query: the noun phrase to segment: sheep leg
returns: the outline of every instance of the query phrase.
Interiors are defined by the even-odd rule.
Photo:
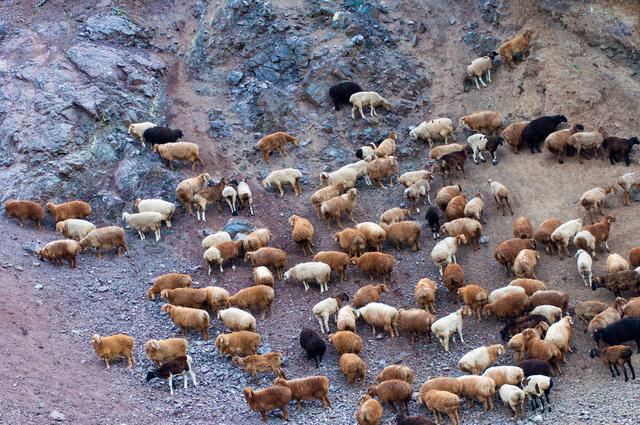
[[[373,104],[369,107],[371,107],[371,115],[372,117],[377,116],[377,113],[376,113],[374,105]]]
[[[479,164],[477,157],[477,156],[479,152],[478,148],[475,145],[473,148],[473,160],[476,165]]]
[[[159,227],[155,230],[156,242],[158,242],[161,238],[161,236]]]
[[[466,344],[463,338],[462,329],[462,325],[460,325],[457,329],[458,334],[460,338],[461,343]]]
[[[474,81],[477,87],[477,89],[480,89],[480,85],[478,83],[478,77],[476,77],[478,76],[474,77]]]
[[[139,230],[138,229],[138,233],[139,235],[141,240],[144,240],[145,238],[144,233],[143,233]]]
[[[606,241],[603,241],[603,245],[604,245],[607,251],[608,252],[610,253],[611,251],[608,245],[608,241],[604,240]]]
[[[486,161],[486,159],[485,159],[483,154],[483,150],[479,150],[478,153],[480,158],[483,163],[487,162]]]
[[[632,375],[632,379],[635,380],[636,378],[635,371],[632,365],[631,359],[630,357],[625,360],[625,361],[629,367],[630,370]]]
[[[172,381],[173,375],[170,373],[168,378],[167,379],[169,384],[170,390],[170,395],[173,395],[174,392],[173,387],[173,383]]]
[[[493,157],[492,162],[493,165],[497,165],[499,161],[497,159],[497,155],[496,151],[493,151],[492,153],[491,151],[492,159]]]
[[[360,114],[360,116],[364,119],[365,117],[362,106],[360,103],[358,106],[358,110]]]
[[[482,85],[484,86],[482,87],[487,87],[480,74],[480,76],[477,77]]]
[[[353,105],[352,107],[351,116],[352,114],[352,119],[355,119],[355,111],[357,107],[355,106],[357,105]]]
[[[613,378],[615,379],[618,374],[619,376],[619,371],[618,371],[616,366],[612,363],[609,363],[609,369],[611,373]]]
[[[372,324],[371,327],[372,325],[372,333],[374,337],[376,334],[376,330],[375,325]]]
[[[170,220],[165,220],[165,223],[168,228],[171,228],[172,227],[171,222]]]

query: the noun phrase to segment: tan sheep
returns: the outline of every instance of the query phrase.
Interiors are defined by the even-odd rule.
[[[336,322],[338,330],[341,331],[347,330],[355,332],[356,330],[356,318],[354,309],[351,305],[347,305],[340,308],[337,315]]]
[[[447,221],[452,221],[459,218],[465,217],[465,213],[464,213],[467,202],[467,198],[465,194],[461,194],[452,198],[448,203],[444,213],[445,217]]]
[[[450,186],[446,186],[441,188],[438,192],[435,199],[436,204],[440,210],[444,212],[450,200],[462,193],[462,189],[460,185],[454,185]]]
[[[286,265],[288,260],[288,256],[285,251],[277,248],[263,247],[251,252],[247,252],[244,257],[245,262],[251,261],[253,267],[264,266],[274,269],[277,275],[279,280],[282,280],[283,274],[283,270]]]
[[[525,350],[530,357],[532,358],[549,362],[555,372],[559,375],[561,372],[558,363],[563,357],[563,355],[559,348],[554,344],[552,342],[541,340],[539,335],[532,329],[525,329],[522,333],[525,343]]]
[[[506,141],[512,147],[515,154],[518,154],[519,147],[522,141],[522,132],[527,125],[528,125],[530,121],[519,121],[511,124],[504,129],[501,133],[501,135]]]
[[[438,118],[428,121],[424,121],[410,131],[410,137],[412,140],[425,139],[428,141],[430,149],[433,147],[433,139],[439,137],[443,138],[446,146],[448,143],[448,137],[453,135],[453,124],[450,118]]]
[[[232,357],[232,363],[241,366],[246,371],[251,374],[259,385],[258,372],[273,372],[278,377],[286,378],[286,377],[282,368],[282,354],[278,352],[270,352],[263,355],[254,354],[243,357],[235,356]]]
[[[154,300],[156,295],[160,294],[162,290],[189,287],[192,285],[192,279],[190,275],[177,273],[167,273],[169,274],[164,274],[158,277],[154,280],[152,286],[147,291],[147,299]]]
[[[223,333],[218,335],[215,342],[216,347],[221,356],[229,355],[232,356],[247,356],[256,354],[257,350],[260,345],[260,337],[257,333],[249,331],[239,331],[225,334]]]
[[[284,273],[284,280],[287,281],[291,279],[295,280],[303,284],[306,293],[309,288],[309,283],[316,283],[320,288],[320,294],[328,290],[328,283],[330,279],[331,269],[327,264],[320,262],[306,262],[304,263],[300,263],[290,269]]]
[[[548,254],[552,254],[555,247],[555,245],[551,240],[551,236],[556,229],[563,223],[562,220],[555,218],[551,218],[544,221],[540,224],[536,230],[534,237],[536,241],[544,245],[545,249]]]
[[[607,195],[610,194],[615,193],[617,190],[615,185],[611,185],[603,188],[597,187],[587,191],[581,196],[580,203],[593,223],[598,214],[604,216],[602,209],[605,203]]]
[[[97,356],[103,359],[105,363],[106,369],[110,369],[109,361],[121,358],[127,358],[129,369],[132,369],[135,364],[135,360],[133,354],[134,342],[134,338],[125,334],[117,334],[109,336],[101,336],[98,334],[93,334],[91,341],[92,345]]]
[[[368,246],[377,251],[382,251],[383,244],[387,237],[386,231],[379,225],[375,223],[371,222],[364,222],[356,225],[356,229],[359,230],[364,237]]]
[[[494,253],[494,257],[498,263],[504,265],[508,274],[510,274],[513,263],[519,252],[525,249],[535,249],[536,247],[535,240],[514,238],[502,242],[497,245]]]
[[[361,255],[366,249],[366,238],[360,230],[352,228],[348,228],[340,232],[337,232],[334,236],[334,241],[338,243],[341,249],[345,250],[351,258]]]
[[[305,254],[308,252],[310,255],[313,251],[312,249],[314,246],[313,242],[314,228],[310,221],[295,214],[290,217],[288,221],[292,228],[292,238],[295,243],[302,247]]]
[[[491,378],[480,376],[472,376],[461,376],[456,378],[461,384],[461,395],[467,399],[468,405],[470,408],[472,404],[472,399],[475,399],[482,403],[485,411],[489,411],[493,410],[493,404],[492,397],[496,394],[495,383]]]
[[[174,170],[173,161],[183,160],[191,163],[193,172],[195,170],[196,162],[200,162],[200,164],[204,166],[204,162],[199,158],[199,146],[194,143],[186,142],[174,142],[176,143],[157,144],[153,145],[153,151],[158,153],[160,157],[168,161],[170,170]]]
[[[608,256],[606,264],[607,273],[616,273],[616,272],[629,270],[630,268],[629,262],[617,253],[613,253]]]
[[[355,415],[357,425],[379,425],[381,421],[383,413],[383,407],[379,402],[367,394],[361,395],[359,405]]]
[[[346,353],[350,353],[359,354],[362,349],[363,340],[360,336],[353,332],[349,331],[341,331],[328,335],[328,340],[334,347],[338,353],[342,354]]]
[[[56,231],[62,234],[66,237],[75,241],[79,241],[89,234],[89,232],[96,229],[96,226],[90,222],[84,220],[76,219],[69,219],[56,223]]]
[[[160,241],[161,235],[160,230],[161,224],[165,217],[161,214],[156,212],[147,212],[130,214],[124,211],[122,215],[122,220],[126,222],[129,226],[138,232],[141,240],[145,239],[144,233],[150,231],[154,233],[156,242]]]
[[[512,317],[516,317],[521,315],[528,310],[530,305],[529,298],[524,291],[522,292],[510,293],[501,298],[494,303],[486,304],[483,308],[483,313],[488,316],[492,314],[501,319],[506,319]]]
[[[260,266],[253,269],[252,275],[254,280],[254,285],[265,285],[274,288],[274,278],[272,272],[268,268],[263,266]]]
[[[437,161],[446,155],[456,152],[460,152],[464,150],[465,145],[457,143],[452,143],[431,148],[428,155],[430,159]]]
[[[37,203],[32,201],[22,200],[9,200],[4,203],[5,212],[6,212],[7,218],[18,218],[21,228],[23,225],[23,220],[27,219],[31,221],[35,222],[35,229],[39,230],[41,226],[41,223],[44,218],[44,209]]]
[[[561,361],[565,362],[564,355],[568,352],[572,352],[569,344],[571,329],[573,322],[570,316],[566,316],[552,324],[547,331],[544,340],[553,343],[558,347],[562,354]]]
[[[69,219],[82,219],[91,214],[92,210],[90,205],[83,201],[75,200],[60,204],[56,204],[52,202],[48,202],[46,205],[47,210],[49,211],[56,222],[63,221]]]
[[[376,335],[376,326],[381,327],[393,338],[399,336],[398,329],[399,313],[397,309],[388,305],[375,302],[373,302],[357,309],[355,313],[357,318],[362,317],[367,323],[371,325],[373,335]]]
[[[505,354],[504,346],[500,344],[494,344],[494,345],[479,347],[468,352],[458,361],[458,368],[464,372],[474,375],[478,375],[494,364],[496,361],[498,356]]]
[[[497,53],[504,58],[508,66],[512,69],[515,67],[514,59],[519,53],[525,58],[528,52],[531,39],[536,32],[532,29],[526,29],[526,30],[499,46]]]
[[[532,229],[532,225],[528,218],[523,216],[520,216],[514,220],[513,226],[513,230],[514,238],[527,239],[531,239],[533,230]]]
[[[284,196],[283,186],[287,184],[291,186],[294,190],[295,196],[300,196],[302,192],[301,183],[302,174],[299,170],[291,168],[276,170],[272,172],[263,180],[262,187],[269,188],[273,186],[278,190],[280,197]]]
[[[370,106],[371,110],[370,112],[372,118],[376,116],[375,107],[380,106],[384,107],[386,110],[390,110],[392,104],[375,92],[357,92],[350,96],[349,101],[352,105],[352,112],[351,110],[352,119],[355,119],[355,111],[358,110],[362,118],[366,118],[363,112],[363,107]]]
[[[398,165],[397,158],[393,156],[386,158],[379,158],[372,161],[368,164],[367,171],[368,177],[381,188],[385,188],[383,181],[386,177],[389,186],[393,188],[393,177],[397,175],[398,171]]]
[[[437,287],[436,283],[431,280],[427,278],[423,278],[418,281],[415,287],[415,295],[416,303],[422,308],[430,313],[435,313],[435,304]]]
[[[424,179],[429,180],[433,179],[432,173],[427,170],[419,170],[413,171],[403,173],[398,179],[398,183],[402,184],[406,188],[408,188],[417,182]]]
[[[117,226],[107,226],[92,231],[79,242],[82,250],[84,251],[88,248],[95,248],[97,258],[101,258],[101,250],[116,248],[116,256],[120,255],[122,249],[126,252],[128,249],[125,243],[124,236],[124,229]]]
[[[321,210],[320,208],[322,203],[342,194],[347,188],[347,184],[343,180],[329,186],[321,188],[312,195],[310,200],[316,209],[317,218],[321,218]]]
[[[411,308],[413,309],[399,309],[399,327],[405,331],[411,334],[412,343],[421,335],[426,335],[428,342],[431,342],[431,326],[435,320],[435,316],[432,314],[422,309]]]
[[[77,257],[81,250],[80,244],[76,241],[69,239],[65,239],[63,240],[58,240],[47,243],[45,246],[37,251],[38,256],[42,261],[47,260],[55,264],[62,264],[62,261],[68,261],[71,268],[77,268]]]
[[[189,214],[193,214],[191,203],[195,195],[211,180],[211,176],[207,173],[203,173],[198,176],[186,179],[180,182],[176,188],[175,193],[176,197]]]
[[[378,302],[382,293],[389,293],[387,286],[384,284],[378,284],[376,285],[367,285],[360,288],[355,294],[352,299],[353,306],[356,308],[362,307],[372,302]]]
[[[247,252],[251,252],[267,246],[269,242],[271,236],[269,230],[265,228],[260,228],[248,234],[246,239],[242,242],[244,250]]]
[[[383,223],[390,224],[401,221],[405,220],[410,217],[410,213],[409,209],[399,208],[396,207],[386,211],[380,216],[380,222]]]
[[[537,279],[535,275],[535,268],[540,257],[539,253],[534,250],[524,249],[519,252],[514,261],[513,269],[514,273],[518,278],[522,278]]]
[[[288,156],[284,147],[289,143],[296,147],[299,146],[299,140],[295,137],[285,132],[277,132],[267,135],[258,141],[257,146],[262,152],[265,163],[269,165],[269,158],[272,151],[278,150],[282,157]]]
[[[263,285],[259,285],[241,289],[234,295],[229,298],[229,305],[235,307],[248,310],[255,309],[259,309],[262,311],[261,318],[263,321],[266,317],[266,312],[268,307],[269,309],[270,316],[273,317],[272,307],[274,299],[274,291],[271,287]]]
[[[479,285],[469,284],[458,289],[457,294],[461,299],[465,306],[469,307],[469,309],[477,315],[478,322],[480,321],[483,307],[488,303],[488,290]]]
[[[217,317],[222,320],[226,328],[232,331],[250,331],[254,332],[256,329],[256,321],[252,314],[243,310],[234,307],[230,307],[222,310],[218,310]]]
[[[471,200],[468,201],[464,207],[463,216],[477,220],[482,222],[487,223],[486,219],[484,217],[484,206],[485,208],[484,200],[484,196],[480,192],[476,192]]]
[[[373,397],[378,397],[382,403],[389,403],[393,411],[397,411],[397,405],[401,410],[403,406],[405,413],[408,413],[408,403],[411,399],[413,389],[412,385],[405,381],[396,379],[391,379],[380,383],[377,385],[371,385],[368,389],[368,394]]]
[[[208,288],[199,288],[183,287],[185,288],[164,289],[160,292],[160,296],[170,304],[183,307],[188,307],[198,309],[206,309],[215,307],[210,305],[209,298],[209,292]]]
[[[402,380],[412,385],[414,381],[414,375],[413,370],[409,367],[405,365],[398,364],[394,364],[386,367],[384,369],[377,377],[377,382],[382,382],[394,379]]]
[[[513,215],[513,211],[509,202],[509,192],[507,188],[502,184],[489,178],[488,183],[497,208],[502,208],[503,216],[506,215],[506,211],[505,204],[509,209],[511,215]]]
[[[455,297],[458,291],[458,289],[464,286],[464,280],[465,276],[463,268],[459,264],[455,263],[449,263],[446,267],[443,273],[442,280],[444,285],[447,290],[450,297]]]
[[[547,289],[545,283],[539,280],[524,278],[513,279],[509,284],[509,286],[516,286],[520,287],[524,289],[526,294],[529,296],[533,295],[536,291],[542,291]]]
[[[341,182],[345,183],[347,188],[352,188],[356,186],[358,175],[358,170],[353,167],[345,166],[335,171],[330,173],[326,172],[321,173],[320,178],[322,186],[325,187],[336,184]]]
[[[353,224],[357,224],[353,217],[353,210],[355,206],[355,201],[358,191],[354,187],[344,194],[330,199],[322,203],[320,208],[323,219],[327,221],[327,226],[331,229],[331,219],[334,219],[339,227],[343,228],[340,217],[343,213],[346,214]]]
[[[464,116],[460,118],[458,123],[459,127],[473,130],[480,133],[491,134],[497,133],[503,127],[503,118],[501,114],[494,111],[484,110],[482,111],[473,113],[467,116]]]
[[[313,258],[313,262],[322,262],[330,266],[332,272],[338,273],[340,281],[344,282],[346,278],[346,270],[350,262],[350,258],[348,254],[336,251],[319,251]]]
[[[434,416],[436,423],[440,423],[442,420],[441,413],[447,414],[453,425],[460,425],[460,398],[455,394],[446,391],[430,390],[423,395],[422,400]]]
[[[444,223],[441,227],[441,233],[445,233],[452,237],[460,236],[461,235],[465,236],[466,243],[470,243],[475,250],[480,250],[480,244],[479,240],[482,235],[483,228],[481,223],[474,219],[463,217],[464,218],[459,218],[447,223]]]
[[[202,334],[204,340],[209,340],[210,315],[206,311],[199,309],[175,306],[170,304],[165,304],[161,307],[160,311],[168,314],[174,324],[181,329],[181,334],[184,334],[186,330],[194,329],[198,331]]]
[[[152,339],[148,340],[144,345],[145,352],[149,361],[155,361],[158,367],[168,361],[180,356],[186,356],[188,352],[188,343],[186,339],[182,338],[169,338],[164,340]]]
[[[359,381],[362,383],[364,382],[366,371],[366,367],[364,361],[356,354],[350,353],[346,353],[341,355],[339,360],[340,368],[343,373],[347,378],[349,384]]]
[[[387,225],[381,222],[380,226],[386,232],[386,241],[390,243],[395,249],[401,249],[403,245],[410,247],[414,252],[420,250],[419,238],[420,238],[422,231],[422,225],[417,221],[401,221]]]

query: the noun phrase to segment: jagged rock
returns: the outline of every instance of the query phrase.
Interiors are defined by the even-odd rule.
[[[128,42],[132,42],[137,41],[146,43],[150,37],[149,32],[130,20],[127,16],[117,15],[107,15],[105,16],[94,16],[88,19],[86,29],[88,36],[92,41],[105,40],[112,40]]]
[[[245,74],[241,71],[236,70],[229,73],[227,77],[227,81],[232,85],[234,86],[238,85],[243,78]]]
[[[249,221],[244,219],[236,218],[232,218],[224,225],[223,230],[226,231],[233,239],[237,233],[243,233],[248,234],[256,230],[255,226]]]

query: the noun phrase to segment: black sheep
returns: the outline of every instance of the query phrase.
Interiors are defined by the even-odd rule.
[[[326,344],[315,331],[309,328],[302,328],[300,335],[300,344],[302,348],[306,351],[308,359],[314,359],[316,364],[317,369],[322,361],[322,360],[326,350]]]
[[[345,104],[348,105],[350,104],[349,99],[354,93],[362,92],[364,90],[357,83],[346,81],[337,84],[333,86],[329,89],[329,94],[333,101],[334,105],[336,111],[341,109],[341,105]]]
[[[523,143],[525,143],[530,148],[531,153],[540,152],[540,144],[544,142],[548,135],[554,132],[559,124],[568,121],[564,115],[554,115],[552,116],[545,116],[534,119],[523,129],[521,138]]]
[[[173,143],[184,136],[181,130],[174,130],[167,127],[156,126],[148,129],[144,131],[143,135],[144,141],[152,145],[160,144]]]
[[[425,215],[425,218],[432,232],[434,240],[438,239],[440,236],[440,218],[438,210],[435,206],[429,206]]]
[[[519,362],[517,366],[523,370],[525,378],[532,375],[542,375],[550,377],[552,376],[552,369],[550,364],[546,361],[535,359],[529,359]]]
[[[624,157],[625,163],[628,167],[631,161],[629,155],[634,145],[640,144],[640,140],[636,137],[632,137],[629,139],[614,137],[608,137],[603,140],[602,147],[608,150],[610,161],[614,166],[616,162],[620,161],[620,157]]]
[[[424,416],[406,416],[400,412],[396,417],[396,424],[399,425],[435,425],[435,423],[431,421]]]
[[[169,382],[170,392],[173,396],[173,387],[172,378],[176,375],[183,375],[184,388],[187,388],[187,372],[191,376],[194,386],[197,386],[196,377],[191,367],[192,359],[190,356],[180,356],[164,363],[154,371],[148,371],[146,378],[147,382],[155,378],[159,378],[167,380]]]
[[[610,346],[623,344],[624,342],[631,341],[635,341],[637,345],[637,352],[640,353],[640,318],[632,317],[626,317],[601,329],[596,330],[594,334],[594,339],[597,344],[603,343]]]
[[[545,316],[536,314],[531,314],[519,317],[509,321],[500,331],[500,336],[504,341],[528,328],[534,328],[538,323],[543,322],[549,324],[548,320]]]

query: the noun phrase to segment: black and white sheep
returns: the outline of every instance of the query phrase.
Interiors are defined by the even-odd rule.
[[[544,142],[548,135],[555,131],[558,125],[563,122],[567,122],[567,118],[563,115],[555,115],[551,116],[545,116],[534,119],[523,129],[521,139],[530,148],[531,153],[540,152],[540,144]]]
[[[160,378],[168,381],[170,389],[170,394],[173,395],[173,387],[172,378],[176,375],[182,375],[183,377],[184,388],[187,389],[187,382],[188,378],[186,374],[187,373],[191,376],[194,386],[197,386],[196,378],[191,366],[192,364],[192,357],[188,356],[180,356],[164,363],[154,371],[148,371],[146,378],[147,382],[155,378]]]

